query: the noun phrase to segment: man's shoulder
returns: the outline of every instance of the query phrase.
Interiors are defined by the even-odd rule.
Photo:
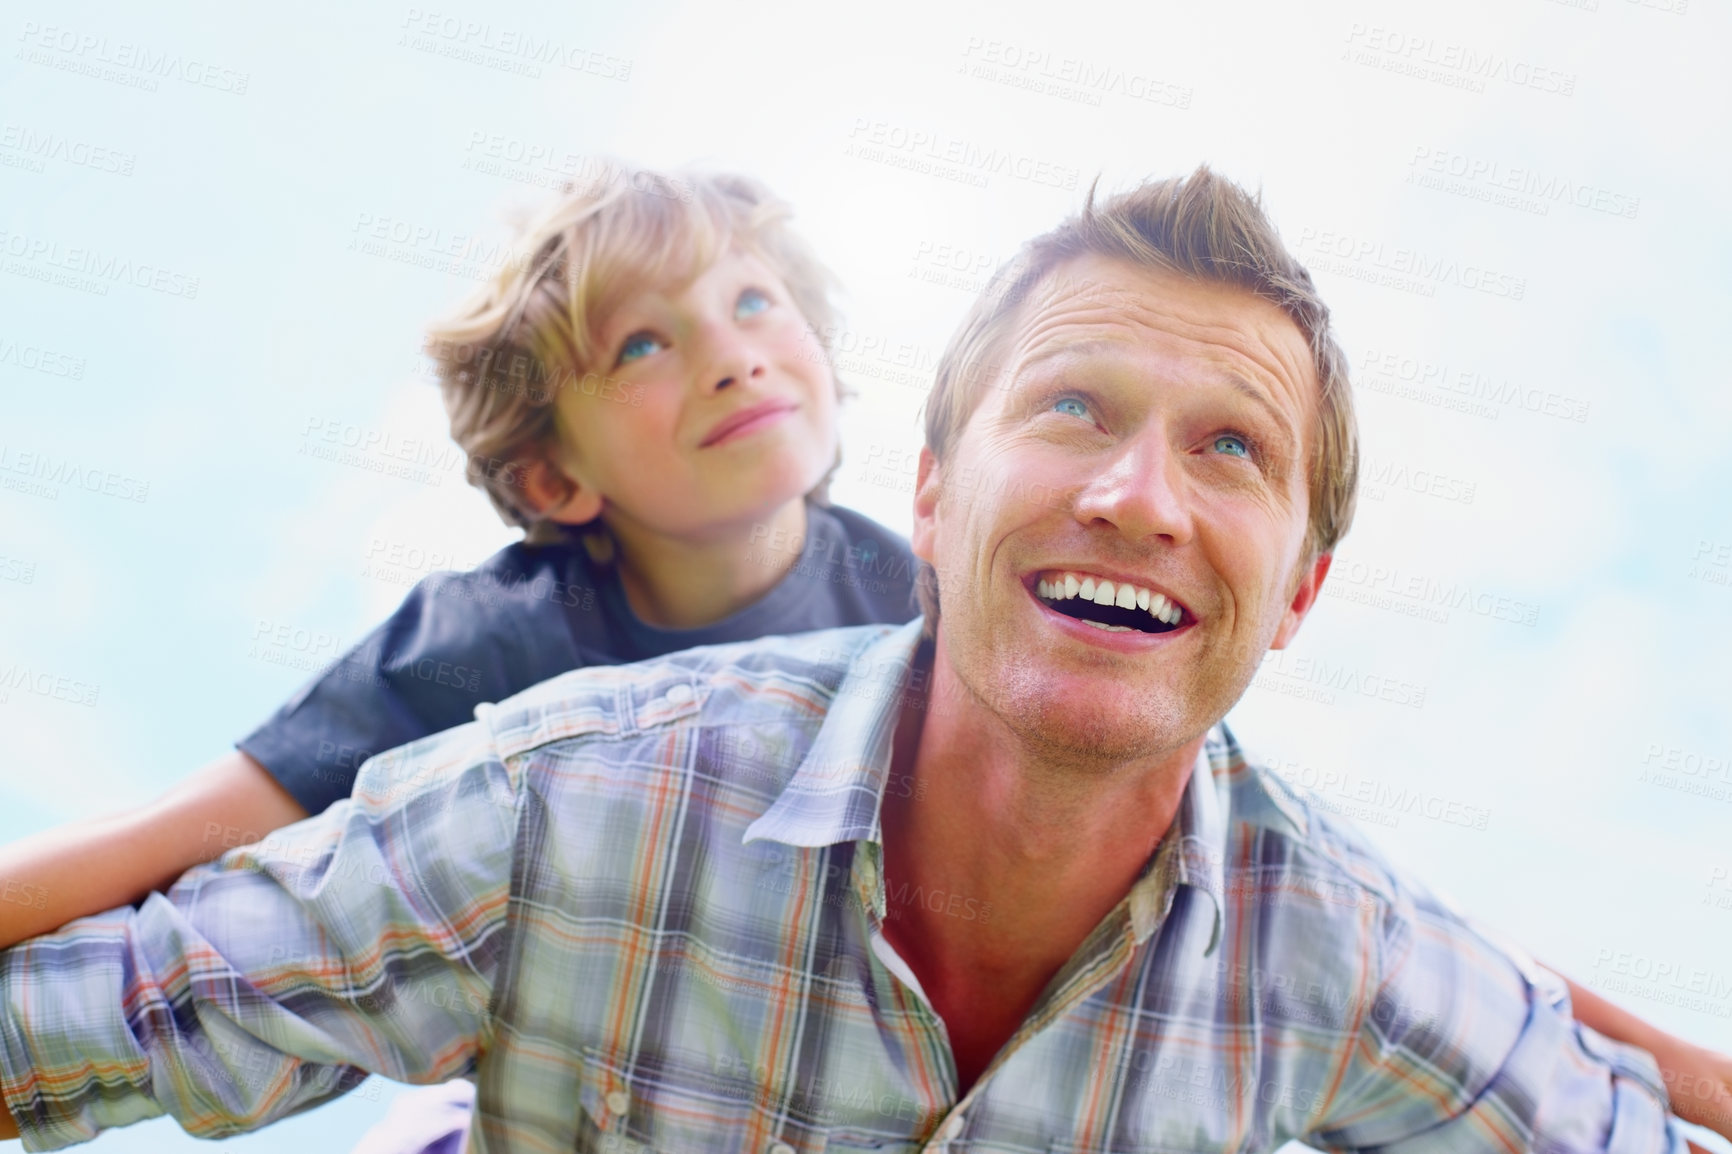
[[[1256,756],[1245,751],[1224,724],[1212,733],[1205,749],[1218,786],[1226,794],[1230,815],[1228,864],[1242,859],[1243,842],[1258,842],[1253,860],[1257,869],[1265,869],[1273,859],[1289,869],[1301,869],[1317,879],[1342,887],[1341,894],[1358,894],[1358,904],[1393,905],[1408,896],[1406,883],[1380,852],[1349,819],[1328,809],[1315,794],[1286,780]]]
[[[842,681],[860,652],[898,627],[889,625],[861,625],[697,647],[634,663],[580,668],[561,674],[478,712],[486,718],[499,757],[511,757],[558,741],[626,738],[678,725],[745,724],[769,720],[805,719],[816,726],[823,718]]]

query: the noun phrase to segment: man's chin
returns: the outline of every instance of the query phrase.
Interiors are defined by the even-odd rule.
[[[1118,765],[1155,758],[1184,746],[1206,728],[1171,691],[1148,691],[1133,695],[1117,687],[1092,695],[1043,692],[1025,690],[1008,694],[998,710],[1002,720],[1038,757],[1080,765],[1097,764],[1104,772]]]

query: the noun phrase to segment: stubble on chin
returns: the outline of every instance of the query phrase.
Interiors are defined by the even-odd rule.
[[[952,662],[952,671],[975,706],[994,718],[1020,743],[1037,763],[1079,779],[1111,776],[1119,767],[1160,757],[1188,744],[1214,724],[1188,707],[1199,687],[1184,683],[1153,687],[1142,693],[1126,693],[1123,682],[1106,679],[1107,691],[1099,700],[1078,702],[1076,692],[1062,693],[1050,668],[991,644],[976,653],[984,658],[979,675]]]

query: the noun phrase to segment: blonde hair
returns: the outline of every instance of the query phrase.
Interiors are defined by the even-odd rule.
[[[978,403],[982,384],[1002,374],[992,358],[1007,346],[1022,305],[1060,265],[1089,253],[1244,289],[1279,306],[1306,337],[1320,386],[1315,445],[1308,466],[1309,509],[1305,547],[1310,559],[1331,551],[1350,527],[1356,503],[1359,446],[1346,356],[1333,335],[1329,313],[1305,268],[1287,251],[1257,198],[1202,165],[1187,177],[1153,181],[1098,201],[1092,186],[1081,213],[1024,245],[1015,258],[998,270],[941,356],[925,410],[925,444],[940,462],[947,456]],[[930,630],[939,618],[938,596],[931,568],[923,564],[917,591]]]
[[[596,333],[612,311],[637,291],[692,280],[732,246],[752,252],[778,273],[829,361],[829,337],[836,329],[832,276],[788,225],[792,208],[751,178],[733,174],[670,174],[605,162],[596,176],[565,185],[557,196],[522,227],[497,278],[450,316],[430,326],[426,345],[442,389],[453,438],[467,456],[466,478],[485,492],[505,522],[526,528],[529,541],[557,540],[564,530],[540,518],[521,496],[523,467],[532,460],[558,461],[559,439],[554,403],[561,388],[579,388],[629,404],[629,392],[603,375]],[[827,498],[828,474],[810,496],[821,503]]]

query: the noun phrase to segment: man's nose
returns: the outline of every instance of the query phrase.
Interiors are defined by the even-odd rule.
[[[1144,435],[1125,442],[1080,490],[1075,505],[1075,516],[1085,524],[1106,524],[1133,541],[1161,536],[1177,546],[1189,542],[1194,531],[1189,486],[1183,455],[1171,446],[1162,431],[1150,429]]]
[[[706,392],[718,392],[744,380],[761,378],[766,373],[766,361],[752,340],[739,330],[720,325],[709,327],[700,339],[701,354],[698,385]]]

